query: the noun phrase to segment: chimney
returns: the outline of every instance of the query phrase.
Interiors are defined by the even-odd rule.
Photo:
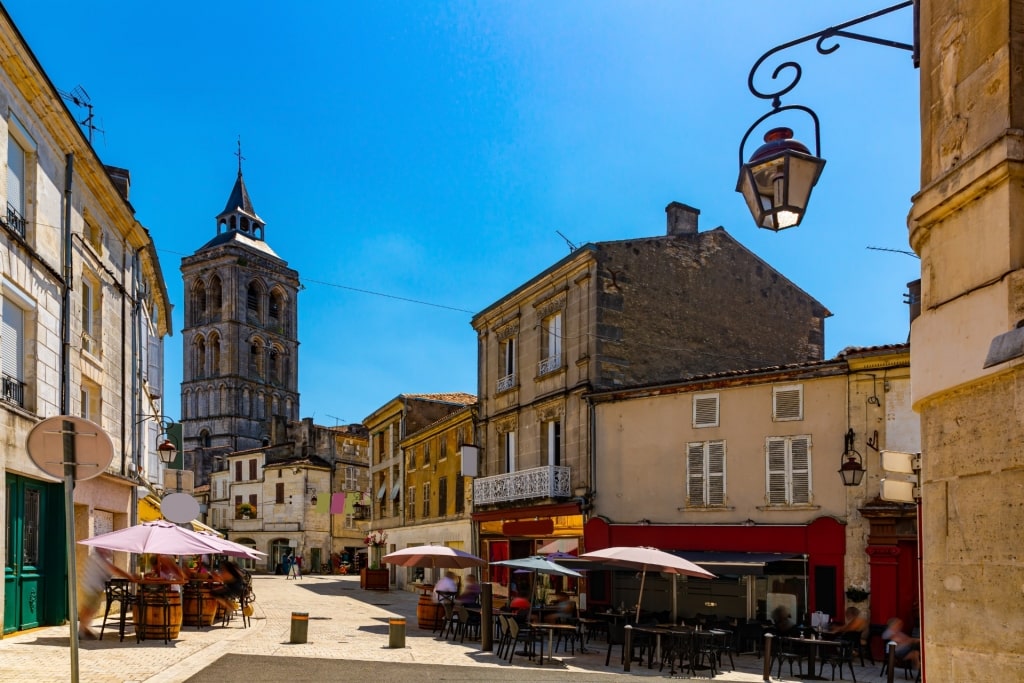
[[[109,176],[120,193],[125,200],[129,201],[130,177],[130,170],[107,165],[106,164],[105,168]]]
[[[689,235],[697,234],[698,230],[698,222],[699,210],[679,202],[673,201],[665,209],[667,216],[667,233],[670,236]]]

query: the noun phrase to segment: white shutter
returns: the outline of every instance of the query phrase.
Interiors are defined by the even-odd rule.
[[[0,366],[3,374],[20,382],[24,382],[24,314],[23,310],[4,297],[2,308],[0,326]]]
[[[718,394],[710,394],[706,395],[697,395],[693,397],[693,425],[695,428],[706,427],[715,427],[719,426],[719,398]]]
[[[687,506],[702,506],[706,504],[704,493],[705,474],[704,469],[704,443],[692,443],[688,445],[687,462]]]
[[[707,505],[724,505],[725,501],[725,441],[715,441],[708,444],[707,472]]]
[[[768,438],[766,446],[766,497],[769,505],[787,505],[787,496],[786,443],[785,439]]]
[[[508,432],[506,435],[506,454],[507,472],[512,473],[516,471],[516,432]]]
[[[551,317],[549,329],[549,358],[561,358],[562,323],[561,313],[557,313]]]
[[[9,136],[7,165],[8,169],[7,180],[7,200],[23,218],[25,213],[25,178],[26,152],[13,136]]]
[[[792,493],[790,503],[795,504],[804,504],[810,502],[810,437],[792,437],[790,441],[791,459],[791,474],[792,480],[791,489]]]
[[[802,407],[802,385],[793,385],[795,386],[777,387],[773,388],[773,420],[778,421],[803,420]]]

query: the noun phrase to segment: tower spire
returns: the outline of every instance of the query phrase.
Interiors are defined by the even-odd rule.
[[[237,139],[237,150],[235,154],[238,159],[238,175],[241,176],[242,174],[242,161],[246,159],[242,154],[241,149],[241,145],[240,134]]]

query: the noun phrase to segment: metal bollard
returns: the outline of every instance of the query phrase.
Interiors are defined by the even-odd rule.
[[[389,618],[389,648],[405,648],[406,622],[406,618]]]
[[[290,643],[299,644],[307,642],[308,622],[308,613],[302,612],[293,612],[291,616],[291,624]]]
[[[763,654],[764,658],[763,675],[763,679],[764,683],[770,683],[770,674],[772,663],[773,634],[767,633],[764,637]]]

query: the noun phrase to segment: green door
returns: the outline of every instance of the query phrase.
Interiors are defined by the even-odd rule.
[[[4,634],[48,624],[60,623],[66,616],[66,597],[60,593],[66,576],[64,542],[61,536],[63,529],[63,503],[60,485],[47,484],[8,473],[6,477],[7,525],[6,534],[6,554],[4,572],[4,611],[3,630]],[[54,517],[61,521],[54,524]]]

